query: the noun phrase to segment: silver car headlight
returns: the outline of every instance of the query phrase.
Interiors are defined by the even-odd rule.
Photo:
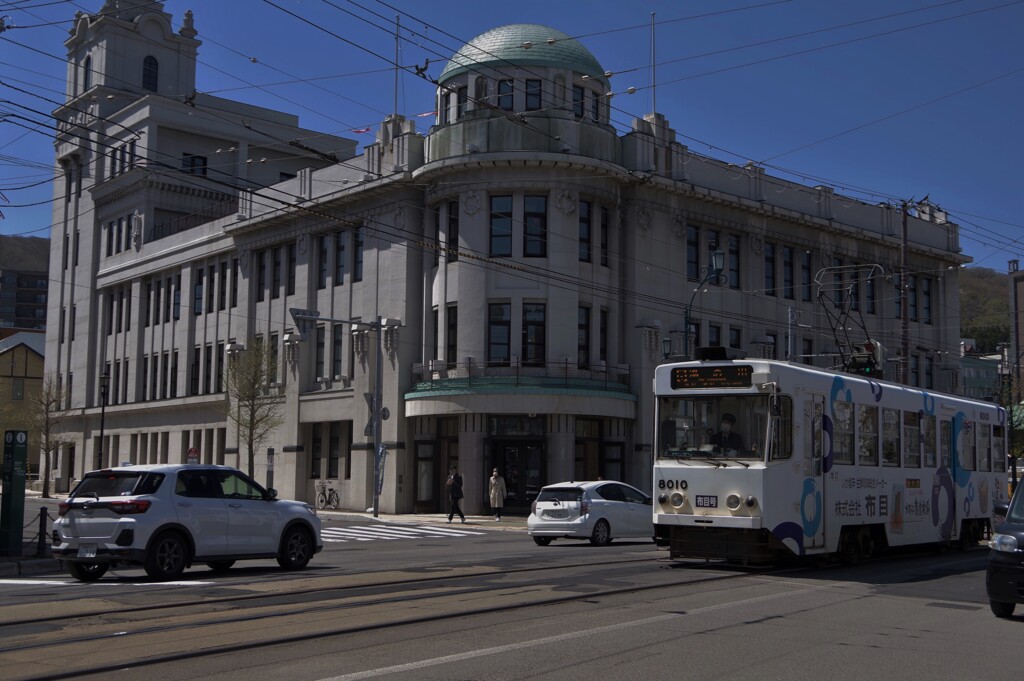
[[[997,533],[989,540],[989,546],[992,550],[996,551],[1014,553],[1019,551],[1018,544],[1016,536]]]

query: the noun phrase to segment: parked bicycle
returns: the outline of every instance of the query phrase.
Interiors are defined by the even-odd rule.
[[[318,509],[323,509],[327,508],[336,509],[340,506],[340,498],[337,491],[325,480],[321,480],[317,482],[318,492],[316,499],[316,504]]]

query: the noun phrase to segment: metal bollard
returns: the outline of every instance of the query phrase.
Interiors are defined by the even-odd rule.
[[[46,521],[48,517],[48,511],[46,506],[40,508],[39,521],[39,527],[36,553],[37,557],[41,558],[45,556],[46,552],[46,541],[47,537],[46,532]]]

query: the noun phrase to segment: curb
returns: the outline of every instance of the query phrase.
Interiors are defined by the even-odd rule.
[[[50,558],[37,559],[14,560],[0,562],[0,577],[13,577],[61,572],[63,569],[60,561]]]

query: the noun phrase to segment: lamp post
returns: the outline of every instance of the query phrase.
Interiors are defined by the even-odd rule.
[[[700,268],[702,279],[695,289],[685,310],[684,339],[684,355],[685,359],[690,359],[690,350],[689,343],[691,324],[691,312],[694,301],[697,295],[707,283],[718,280],[724,266],[724,252],[721,250],[716,250],[711,253],[711,265]]]
[[[110,377],[106,370],[99,378],[99,384],[101,403],[100,438],[97,453],[97,468],[103,468],[103,452],[105,424],[105,409],[108,399]]]

